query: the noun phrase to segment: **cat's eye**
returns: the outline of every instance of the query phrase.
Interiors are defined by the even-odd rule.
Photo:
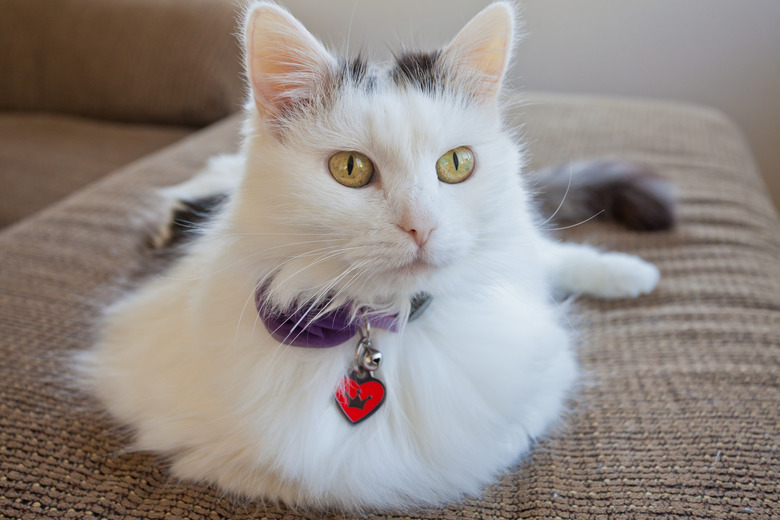
[[[467,179],[473,171],[474,167],[474,157],[472,151],[467,147],[461,146],[448,151],[436,161],[436,167],[438,178],[443,182],[451,184],[459,183]]]
[[[369,183],[374,173],[374,166],[370,159],[361,153],[349,151],[341,151],[332,156],[329,161],[329,170],[334,179],[344,186],[351,187],[360,187]]]

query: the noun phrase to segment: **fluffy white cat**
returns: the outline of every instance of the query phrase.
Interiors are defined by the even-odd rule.
[[[634,297],[652,290],[660,277],[655,267],[633,256],[601,252],[584,245],[557,243],[545,236],[519,172],[524,161],[520,148],[503,124],[499,94],[514,40],[512,5],[498,2],[481,11],[441,52],[402,54],[392,63],[375,65],[335,59],[288,11],[262,1],[248,8],[245,25],[246,64],[251,91],[241,155],[215,158],[201,175],[164,193],[170,200],[194,201],[220,192],[230,196],[222,209],[166,275],[152,279],[107,309],[97,344],[78,359],[83,380],[117,420],[134,427],[137,448],[167,455],[175,477],[211,483],[236,494],[320,508],[379,509],[438,505],[475,493],[514,463],[559,418],[578,372],[569,327],[552,295],[557,290],[606,297]],[[354,364],[359,335],[325,348],[299,346],[268,325],[268,318],[301,314],[293,334],[302,334],[314,319],[345,308],[351,323],[392,318],[394,326],[370,330],[371,345],[384,355],[380,367],[367,377],[384,382],[385,400],[364,420],[352,425],[333,396],[344,392],[345,376],[361,368]],[[408,323],[412,299],[422,294],[433,296],[427,309]]]

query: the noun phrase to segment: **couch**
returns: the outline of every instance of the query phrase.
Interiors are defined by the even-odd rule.
[[[239,47],[235,36],[235,7],[230,0],[124,0],[107,2],[103,0],[4,0],[0,5],[0,187],[0,227],[11,224],[43,208],[125,164],[150,154],[239,109],[243,91]]]
[[[68,356],[90,345],[99,311],[155,266],[148,232],[161,217],[148,190],[187,179],[213,154],[237,150],[241,115],[230,115],[240,103],[239,50],[231,36],[235,13],[230,2],[214,0],[27,0],[0,3],[0,71],[0,203],[5,226],[0,232],[0,518],[36,518],[343,519],[350,515],[298,510],[231,497],[202,484],[172,480],[161,457],[132,450],[132,433],[114,424],[70,378]],[[369,518],[490,519],[496,518],[647,519],[768,519],[780,516],[780,226],[742,134],[726,117],[712,109],[675,102],[525,93],[526,102],[510,113],[509,124],[523,125],[533,168],[588,157],[612,155],[653,163],[674,184],[679,198],[678,226],[669,232],[637,233],[594,221],[559,232],[563,237],[637,254],[659,266],[663,277],[655,293],[630,301],[578,300],[576,324],[584,384],[570,402],[568,417],[517,466],[478,496],[439,510],[374,514]]]

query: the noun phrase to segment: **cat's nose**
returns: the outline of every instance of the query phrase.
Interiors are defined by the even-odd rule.
[[[429,239],[432,232],[436,229],[437,225],[435,218],[427,216],[421,217],[413,217],[405,214],[401,221],[400,227],[411,236],[420,249],[426,244]]]

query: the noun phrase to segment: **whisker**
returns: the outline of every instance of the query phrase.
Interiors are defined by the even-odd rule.
[[[320,233],[311,232],[307,233],[299,233],[277,232],[254,232],[220,233],[215,233],[214,236],[204,237],[203,238],[213,239],[238,237],[259,236],[265,237],[266,236],[328,236],[333,238],[327,239],[323,238],[322,240],[339,240],[351,236],[347,234],[338,234],[328,231],[324,231]]]
[[[362,246],[362,245],[360,246],[356,246],[343,248],[330,252],[313,262],[301,268],[289,275],[283,280],[277,284],[276,289],[272,289],[269,294],[273,294],[280,286],[288,282],[293,277],[308,269],[337,256],[343,252],[361,249],[367,246]]]
[[[168,276],[163,276],[163,278],[167,278],[175,280],[188,281],[194,281],[203,279],[220,273],[242,262],[259,255],[270,251],[287,247],[291,247],[329,241],[330,240],[313,240],[311,241],[304,241],[296,242],[274,246],[260,250],[244,256],[230,263],[215,271],[210,272],[197,277],[187,278]],[[328,248],[322,248],[314,251],[319,251]]]
[[[339,280],[367,263],[367,261],[361,263],[351,265],[338,276],[322,284],[324,286],[318,295],[317,300],[326,295]],[[289,334],[275,351],[270,361],[272,367],[281,360],[281,355],[291,346],[285,342],[289,339]],[[318,302],[314,301],[301,319],[296,324],[293,330],[300,325],[301,321],[306,318],[309,312],[315,308]],[[308,323],[311,323],[320,317],[329,310],[327,306],[317,313]],[[294,342],[301,334],[306,331],[304,326],[292,340]]]
[[[558,206],[552,215],[545,220],[541,225],[542,226],[546,224],[555,217],[562,207],[566,199],[570,189],[573,177],[572,172],[572,164],[573,163],[569,162],[569,177],[567,187]]]
[[[289,275],[283,280],[277,284],[276,288],[272,289],[266,295],[266,299],[260,307],[261,311],[271,298],[274,292],[280,287],[301,272],[318,264],[337,256],[346,251],[359,249],[366,246],[355,246],[353,247],[335,249],[329,248],[322,248],[318,251],[325,251],[317,259]],[[255,293],[270,276],[274,273],[278,273],[282,267],[294,260],[307,256],[311,256],[315,252],[307,252],[288,259],[279,266],[273,271],[264,276],[263,279],[256,284],[253,290],[246,299],[236,327],[236,332],[234,341],[237,341],[240,325],[249,303],[253,298]],[[257,322],[259,318],[259,311],[255,318],[252,333],[256,330]]]
[[[312,302],[307,310],[294,326],[293,329],[299,328],[300,324],[304,321],[310,312],[317,308],[317,305],[332,289],[336,285],[345,277],[366,263],[366,261],[360,264],[354,264],[342,272],[342,274],[326,283],[324,288],[320,290],[317,296]],[[297,339],[304,331],[307,326],[326,314],[331,310],[330,306],[325,306],[319,310],[315,316],[310,319],[306,326],[300,328],[300,331],[293,340]]]
[[[290,277],[294,276],[305,269],[339,254],[344,251],[348,250],[348,248],[335,249],[328,247],[299,254],[287,259],[274,269],[265,275],[261,280],[257,282],[245,301],[236,326],[234,341],[234,346],[237,341],[241,322],[249,304],[253,299],[256,292],[268,279],[273,274],[289,263],[295,260],[322,252],[321,257],[314,262],[297,271],[281,282],[280,285],[286,282]],[[259,312],[255,318],[255,322],[253,328],[253,333],[256,328]],[[261,310],[268,300],[268,294],[265,301],[261,307]]]
[[[594,219],[606,211],[601,209],[600,211],[588,218],[578,223],[570,225],[565,227],[557,228],[548,228],[549,231],[560,231],[570,229],[586,223]]]

